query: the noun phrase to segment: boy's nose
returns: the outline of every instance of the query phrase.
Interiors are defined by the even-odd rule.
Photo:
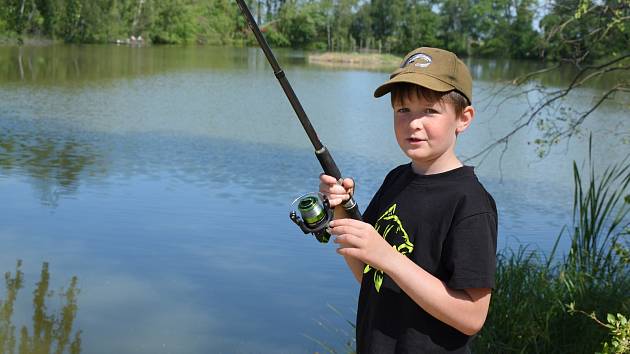
[[[419,130],[423,129],[424,120],[424,116],[414,116],[409,123],[410,128],[414,129],[415,130]]]

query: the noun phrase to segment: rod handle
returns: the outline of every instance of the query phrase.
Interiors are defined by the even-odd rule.
[[[315,151],[315,154],[321,165],[324,171],[324,173],[333,177],[339,181],[342,179],[341,173],[327,148],[324,146],[320,149]],[[362,217],[357,204],[352,195],[350,195],[350,198],[342,204],[344,209],[350,218],[357,220],[362,221]]]

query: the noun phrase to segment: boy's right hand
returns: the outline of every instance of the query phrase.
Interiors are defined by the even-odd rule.
[[[343,202],[347,201],[354,192],[354,182],[351,178],[347,178],[343,179],[341,186],[334,177],[322,173],[320,176],[320,180],[319,191],[327,197],[329,201],[331,208],[333,208],[339,205]]]

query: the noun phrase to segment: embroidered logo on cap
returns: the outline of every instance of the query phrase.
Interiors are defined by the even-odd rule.
[[[405,61],[401,67],[402,68],[406,67],[412,63],[414,63],[414,66],[420,67],[424,68],[429,66],[431,64],[432,60],[432,59],[429,55],[421,53],[417,53]]]

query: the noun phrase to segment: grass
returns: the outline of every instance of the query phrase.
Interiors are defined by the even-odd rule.
[[[351,53],[333,52],[324,52],[326,53],[310,54],[308,56],[308,62],[314,64],[332,67],[365,69],[380,70],[391,70],[399,66],[402,58],[389,54],[367,53],[361,53],[355,52]]]
[[[498,286],[493,293],[489,314],[483,329],[473,343],[473,351],[481,353],[594,353],[602,349],[602,345],[611,335],[606,327],[597,325],[590,317],[577,314],[589,312],[598,318],[606,318],[608,313],[630,314],[630,269],[627,255],[628,249],[630,198],[628,192],[630,181],[630,164],[626,159],[605,169],[600,174],[589,153],[588,163],[584,168],[588,174],[585,179],[577,164],[573,163],[574,177],[573,224],[559,234],[560,239],[567,229],[572,240],[568,253],[559,261],[553,261],[555,249],[547,256],[521,248],[518,252],[508,251],[498,256],[496,281]]]

